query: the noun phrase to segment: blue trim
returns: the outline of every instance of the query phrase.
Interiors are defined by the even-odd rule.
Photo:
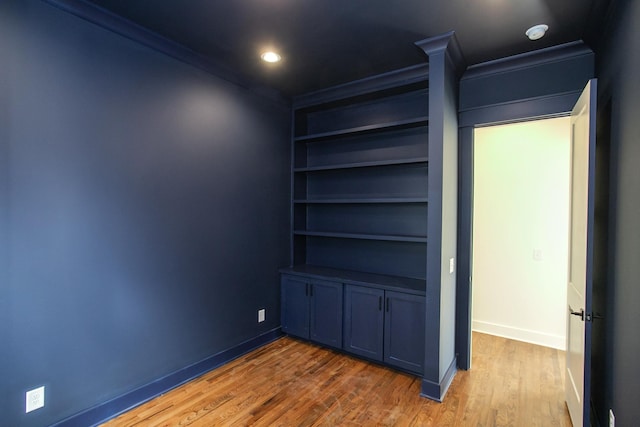
[[[428,192],[429,196],[427,231],[429,238],[429,247],[441,248],[443,242],[448,242],[455,237],[450,228],[442,226],[448,221],[455,221],[457,216],[447,197],[456,197],[458,189],[444,179],[446,169],[457,169],[457,159],[444,157],[445,147],[458,147],[459,76],[466,66],[453,31],[443,35],[420,41],[415,44],[429,57],[430,69],[429,82],[430,86],[429,101],[428,157],[438,160],[429,164]],[[443,286],[448,284],[450,279],[442,276],[441,265],[444,254],[439,250],[428,253],[426,258],[427,284],[426,293],[425,344],[422,395],[440,401],[442,396],[440,384],[441,374],[441,362],[451,357],[441,352],[443,344],[455,339],[455,325],[448,316],[455,311],[455,297],[450,290],[443,292]],[[450,209],[453,216],[443,216]],[[456,242],[447,251],[455,250]]]
[[[461,80],[467,80],[484,77],[497,74],[511,72],[522,69],[559,61],[564,61],[569,58],[587,55],[593,55],[593,51],[581,41],[576,41],[523,53],[469,66]]]
[[[65,419],[52,425],[52,427],[77,427],[96,426],[150,400],[198,377],[251,351],[267,344],[284,335],[279,327],[257,337],[253,338],[234,347],[216,354],[196,363],[179,370],[129,392]]]
[[[467,69],[467,63],[455,33],[455,31],[450,31],[441,35],[429,38],[414,43],[415,44],[430,57],[439,53],[445,53],[449,57],[454,68],[454,73],[456,76],[456,80],[459,80],[464,71]]]
[[[459,131],[458,166],[458,218],[457,251],[456,304],[456,332],[455,345],[459,369],[467,370],[471,369],[471,350],[468,340],[472,317],[470,299],[470,291],[472,287],[472,257],[473,197],[473,141],[474,131],[473,127],[461,127]]]
[[[453,359],[439,383],[435,383],[431,381],[424,379],[422,381],[421,391],[420,395],[422,396],[438,402],[442,402],[457,372],[457,359],[454,357]]]
[[[572,109],[582,90],[550,95],[512,101],[490,105],[486,105],[459,111],[459,128],[473,127],[520,121],[524,118],[547,117],[559,115],[564,115]]]
[[[181,44],[162,36],[118,15],[92,3],[81,0],[42,0],[46,3],[117,34],[200,69],[222,79],[288,107],[290,106],[290,101],[279,92],[273,89],[251,83],[250,79],[237,73],[221,63],[194,51]]]
[[[446,371],[442,380],[441,381],[441,397],[444,398],[451,385],[454,378],[457,372],[457,359],[458,358],[454,357]]]

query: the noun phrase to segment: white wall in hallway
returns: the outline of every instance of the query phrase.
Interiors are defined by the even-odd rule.
[[[473,330],[560,349],[565,349],[566,325],[566,292],[568,248],[570,153],[570,119],[565,117],[475,129],[474,139],[473,284],[472,292]]]

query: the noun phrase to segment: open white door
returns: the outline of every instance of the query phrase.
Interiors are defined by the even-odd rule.
[[[592,310],[591,305],[593,252],[595,168],[595,122],[597,91],[597,80],[592,78],[588,83],[573,110],[571,116],[571,194],[568,279],[567,298],[568,305],[567,318],[567,342],[565,388],[565,396],[571,419],[574,427],[589,426],[591,335]]]

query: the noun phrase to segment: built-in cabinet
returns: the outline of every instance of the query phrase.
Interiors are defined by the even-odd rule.
[[[282,324],[284,332],[422,375],[424,342],[428,207],[428,129],[429,89],[427,68],[421,66],[379,78],[368,79],[298,98],[293,109],[292,166],[292,265],[282,270]],[[403,312],[409,299],[419,303],[418,310]]]
[[[384,291],[374,288],[359,286],[347,286],[345,292],[344,348],[351,353],[375,360],[382,361],[384,357],[383,353],[384,335],[384,310],[385,304]]]
[[[425,299],[423,294],[386,289],[375,283],[361,283],[357,285],[335,281],[321,280],[310,275],[294,274],[282,274],[282,328],[287,334],[343,350],[349,353],[417,374],[422,374],[424,354]]]
[[[313,303],[309,283],[315,280],[332,282],[342,289],[342,349],[346,352],[422,375],[422,395],[441,400],[456,371],[455,338],[456,274],[448,265],[455,265],[457,218],[457,86],[465,63],[453,32],[415,43],[428,55],[428,63],[345,84],[294,98],[292,111],[291,214],[291,265],[280,270],[283,275],[282,329],[289,334],[321,342],[303,329],[313,327]],[[335,299],[317,304],[328,304],[329,317],[335,321]],[[333,333],[332,344],[337,336],[332,326],[316,335]],[[298,325],[290,319],[311,316]],[[290,290],[296,283],[299,289]]]
[[[282,276],[282,330],[289,334],[314,341],[318,343],[338,348],[342,348],[343,312],[343,284],[321,280],[310,280],[292,276]]]
[[[348,352],[375,360],[413,372],[422,372],[424,359],[425,307],[425,301],[424,296],[395,291],[385,290],[362,286],[346,285],[345,289],[344,326],[344,349]]]

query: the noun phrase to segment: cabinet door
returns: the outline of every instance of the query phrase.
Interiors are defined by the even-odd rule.
[[[283,332],[303,338],[309,339],[309,285],[306,281],[290,276],[282,276],[281,287],[281,322]]]
[[[385,326],[384,362],[406,370],[421,374],[423,374],[425,333],[425,297],[398,292],[388,291],[385,294]]]
[[[342,348],[342,340],[343,286],[341,283],[318,281],[312,281],[310,284],[310,339],[319,343],[338,348]]]
[[[344,334],[344,350],[370,359],[383,361],[383,325],[384,313],[383,309],[384,291],[377,289],[348,285],[345,289],[345,311]]]

